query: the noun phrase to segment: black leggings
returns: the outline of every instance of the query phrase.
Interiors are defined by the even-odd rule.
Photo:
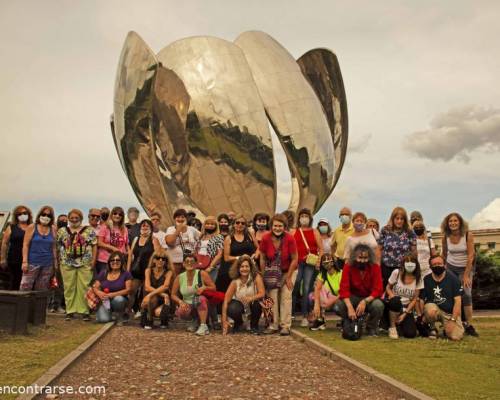
[[[406,314],[406,316],[400,324],[396,325],[399,334],[404,337],[409,338],[415,338],[417,334],[417,328],[415,319],[413,314]],[[400,297],[396,296],[389,300],[387,305],[390,312],[394,312],[400,314],[402,313],[403,307]]]
[[[237,329],[243,322],[243,318],[244,308],[243,304],[239,301],[233,299],[228,305],[227,312],[227,316],[231,318],[235,321],[235,328]],[[251,324],[251,328],[257,329],[262,310],[261,306],[258,301],[255,301],[250,304],[250,310],[251,314],[250,318]]]

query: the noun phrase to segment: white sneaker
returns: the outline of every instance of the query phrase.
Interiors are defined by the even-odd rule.
[[[152,328],[153,327],[149,325],[145,325],[144,328],[146,330],[151,330]]]
[[[397,339],[399,338],[397,330],[395,327],[390,327],[388,331],[389,337],[389,338],[393,339]]]
[[[194,333],[199,336],[209,335],[209,330],[207,324],[200,324],[197,331]]]
[[[134,314],[134,319],[140,319],[141,317],[141,313],[142,312],[138,311]]]
[[[309,320],[308,322],[307,318],[303,318],[300,325],[302,327],[309,327]]]
[[[198,325],[197,327],[197,323],[198,322],[194,321],[190,323],[189,324],[187,328],[187,331],[192,333],[197,331]]]

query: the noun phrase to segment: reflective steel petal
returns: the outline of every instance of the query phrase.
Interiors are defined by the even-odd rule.
[[[176,128],[165,131],[170,145],[160,144],[162,155],[176,182],[204,213],[213,215],[222,211],[233,210],[250,218],[258,211],[273,213],[275,208],[276,182],[271,138],[266,117],[259,94],[246,59],[240,48],[234,44],[221,39],[209,37],[195,37],[177,41],[162,49],[157,56],[162,65],[174,71],[181,80],[189,94],[190,100],[186,123],[186,135],[182,130],[183,121],[176,121]],[[171,123],[170,116],[157,116],[166,125]],[[165,134],[159,131],[158,136],[165,139]]]
[[[249,64],[263,102],[266,112],[286,154],[291,172],[293,193],[289,208],[295,211],[299,208],[308,207],[314,212],[318,211],[331,192],[333,186],[335,167],[332,137],[327,119],[317,95],[302,73],[298,64],[286,49],[270,36],[262,32],[250,31],[240,35],[235,42],[243,51]]]
[[[318,48],[309,51],[299,58],[297,61],[304,75],[309,82],[316,93],[322,105],[327,118],[332,136],[335,154],[335,173],[334,180],[331,190],[333,190],[340,176],[342,170],[346,155],[348,140],[348,120],[347,103],[345,90],[339,63],[335,54],[328,49]]]

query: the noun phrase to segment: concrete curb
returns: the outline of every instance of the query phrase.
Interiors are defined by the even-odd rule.
[[[99,340],[114,326],[114,322],[105,323],[101,329],[84,342],[49,369],[38,379],[30,385],[36,388],[40,388],[44,386],[48,386],[56,379],[71,365],[80,357],[84,354]],[[34,394],[24,394],[17,397],[16,400],[32,400],[41,394],[36,393]]]
[[[406,385],[359,362],[319,342],[292,328],[291,332],[291,336],[295,339],[306,344],[323,355],[340,362],[349,368],[374,381],[381,384],[398,395],[407,400],[433,400],[433,398],[418,391]]]

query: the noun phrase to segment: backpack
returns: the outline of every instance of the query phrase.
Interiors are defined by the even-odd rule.
[[[363,316],[353,320],[349,318],[345,318],[342,323],[342,337],[348,340],[355,341],[361,339],[362,334],[364,318]]]

